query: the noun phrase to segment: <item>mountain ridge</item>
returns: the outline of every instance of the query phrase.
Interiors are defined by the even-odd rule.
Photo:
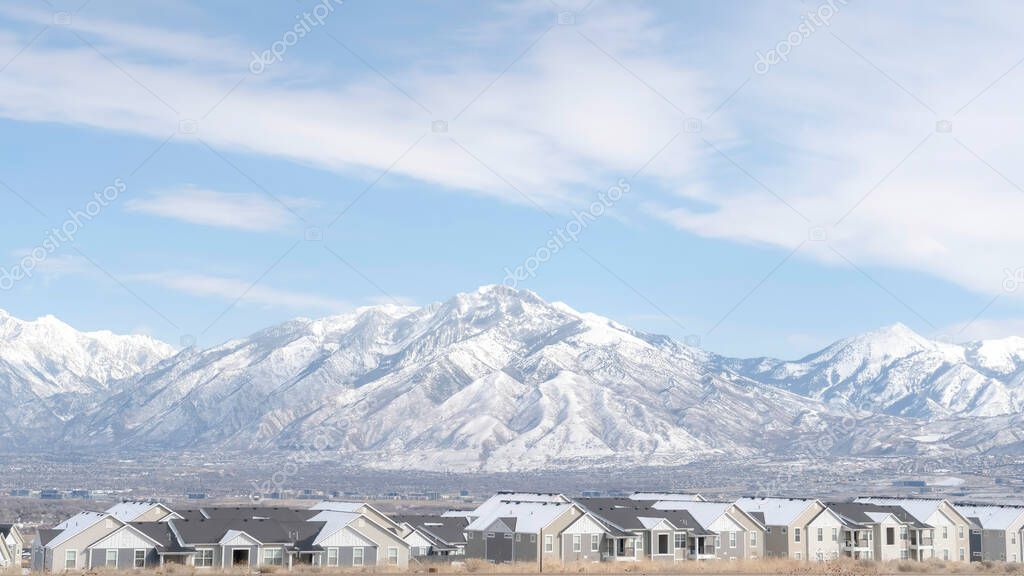
[[[995,450],[1011,449],[1014,439],[1002,436],[994,424],[1020,415],[1019,372],[1024,363],[1024,338],[954,345],[934,342],[898,324],[842,340],[796,361],[727,358],[543,298],[532,292],[491,285],[422,307],[374,306],[320,319],[297,318],[206,349],[159,347],[128,375],[121,371],[99,386],[56,391],[39,408],[22,415],[10,411],[0,436],[24,442],[57,442],[83,450],[97,449],[181,451],[201,447],[258,451],[323,449],[369,466],[400,468],[511,470],[630,461],[678,463],[716,455],[791,457],[804,451],[815,457],[884,454],[926,455],[955,449],[965,437],[964,417],[993,423],[970,432]],[[841,434],[853,413],[859,434]],[[990,375],[1000,370],[1006,382]]]

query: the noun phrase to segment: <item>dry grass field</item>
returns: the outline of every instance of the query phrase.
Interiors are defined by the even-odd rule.
[[[605,576],[688,575],[731,576],[894,576],[903,574],[925,576],[960,575],[1024,575],[1024,564],[981,562],[970,563],[946,562],[939,560],[924,562],[895,561],[887,563],[844,560],[821,563],[812,563],[782,560],[765,560],[754,562],[700,562],[672,563],[656,562],[549,565],[544,566],[544,574],[591,574]],[[534,564],[492,564],[479,560],[471,559],[461,563],[447,564],[414,562],[405,571],[381,567],[365,567],[358,569],[295,566],[291,570],[265,567],[257,571],[236,570],[212,571],[217,574],[240,576],[251,574],[341,575],[356,574],[370,574],[381,576],[392,574],[477,574],[489,576],[514,576],[538,574],[538,566]],[[144,571],[137,570],[121,572],[101,569],[84,572],[82,576],[200,576],[211,574],[209,569],[199,570],[186,566],[175,565]]]

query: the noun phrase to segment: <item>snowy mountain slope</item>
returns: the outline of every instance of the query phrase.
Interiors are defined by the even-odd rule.
[[[146,336],[123,336],[104,331],[82,333],[49,315],[33,321],[18,320],[0,309],[0,434],[24,434],[31,430],[48,428],[70,417],[91,403],[91,399],[104,393],[113,381],[138,374],[174,354],[173,347]]]
[[[836,406],[853,405],[862,410],[921,418],[991,416],[1020,413],[1024,404],[1024,386],[1021,382],[1021,369],[1024,365],[1024,339],[1012,338],[957,345],[928,340],[900,324],[836,342],[823,350],[793,362],[768,359],[742,360],[724,360],[722,364],[745,375]]]
[[[170,347],[145,338],[79,333],[51,318],[27,323],[0,316],[0,440],[21,446],[56,445],[83,450],[165,450],[168,454],[198,448],[243,453],[288,451],[375,467],[470,470],[515,470],[617,463],[676,464],[714,455],[753,457],[892,455],[936,458],[977,446],[996,454],[1020,449],[1024,442],[1010,431],[1021,423],[1021,381],[1024,364],[1024,338],[981,342],[960,346],[933,342],[899,325],[843,340],[798,361],[725,358],[545,300],[530,292],[490,286],[421,308],[380,306],[322,319],[296,319],[206,350],[188,349],[174,355]]]
[[[375,464],[400,467],[509,469],[625,457],[681,461],[712,453],[751,454],[764,450],[766,424],[783,423],[789,444],[795,435],[824,429],[839,419],[819,403],[779,389],[764,386],[736,374],[710,369],[712,356],[662,337],[640,333],[598,316],[576,312],[564,304],[546,302],[530,292],[492,286],[423,308],[366,308],[347,315],[317,320],[296,320],[203,352],[191,351],[123,383],[122,388],[98,408],[75,420],[67,431],[67,441],[104,439],[125,446],[193,447],[200,444],[236,449],[269,449],[319,446],[333,452],[371,454]]]

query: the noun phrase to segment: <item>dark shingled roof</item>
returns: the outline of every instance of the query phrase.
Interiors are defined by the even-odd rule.
[[[0,537],[5,537],[10,534],[14,524],[0,524]]]
[[[434,515],[399,515],[391,517],[400,524],[407,524],[429,540],[437,547],[444,548],[453,548],[457,545],[467,543],[464,531],[470,520],[464,517],[445,517]]]
[[[271,519],[281,521],[305,521],[317,515],[321,511],[306,509],[297,509],[281,507],[206,507],[194,509],[175,510],[185,520],[218,519]]]
[[[655,501],[634,500],[629,498],[579,498],[575,500],[580,506],[612,527],[624,531],[642,530],[646,528],[639,518],[662,518],[667,520],[678,529],[691,531],[696,535],[711,535],[715,533],[702,526],[687,510],[660,510],[653,508]],[[623,533],[618,535],[622,536],[630,534]]]
[[[931,528],[931,526],[920,521],[900,506],[875,504],[856,502],[836,502],[825,504],[834,512],[845,519],[861,525],[870,525],[876,523],[867,513],[884,513],[893,514],[902,522],[914,528]]]
[[[230,518],[214,518],[212,519],[193,519],[171,520],[173,526],[183,540],[185,545],[219,543],[227,532],[234,530],[244,532],[262,543],[290,543],[303,540],[315,535],[326,524],[322,522],[307,522],[297,521],[293,522],[270,519]]]
[[[164,553],[180,553],[193,551],[194,549],[190,547],[182,547],[174,536],[169,524],[165,522],[133,522],[128,525],[132,527],[161,544],[157,552]]]
[[[39,541],[41,545],[45,546],[57,536],[63,532],[63,530],[45,529],[38,530],[38,535]]]

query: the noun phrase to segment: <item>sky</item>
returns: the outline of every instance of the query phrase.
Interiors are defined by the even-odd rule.
[[[505,284],[724,354],[797,358],[843,337],[900,321],[928,337],[952,341],[1024,335],[1024,164],[1019,162],[1024,53],[1017,28],[1024,6],[995,2],[611,2],[606,0],[241,2],[28,0],[0,3],[0,309],[27,320],[51,313],[79,329],[148,334],[172,344],[209,346],[297,316],[318,317],[378,304],[424,305],[488,284]]]

